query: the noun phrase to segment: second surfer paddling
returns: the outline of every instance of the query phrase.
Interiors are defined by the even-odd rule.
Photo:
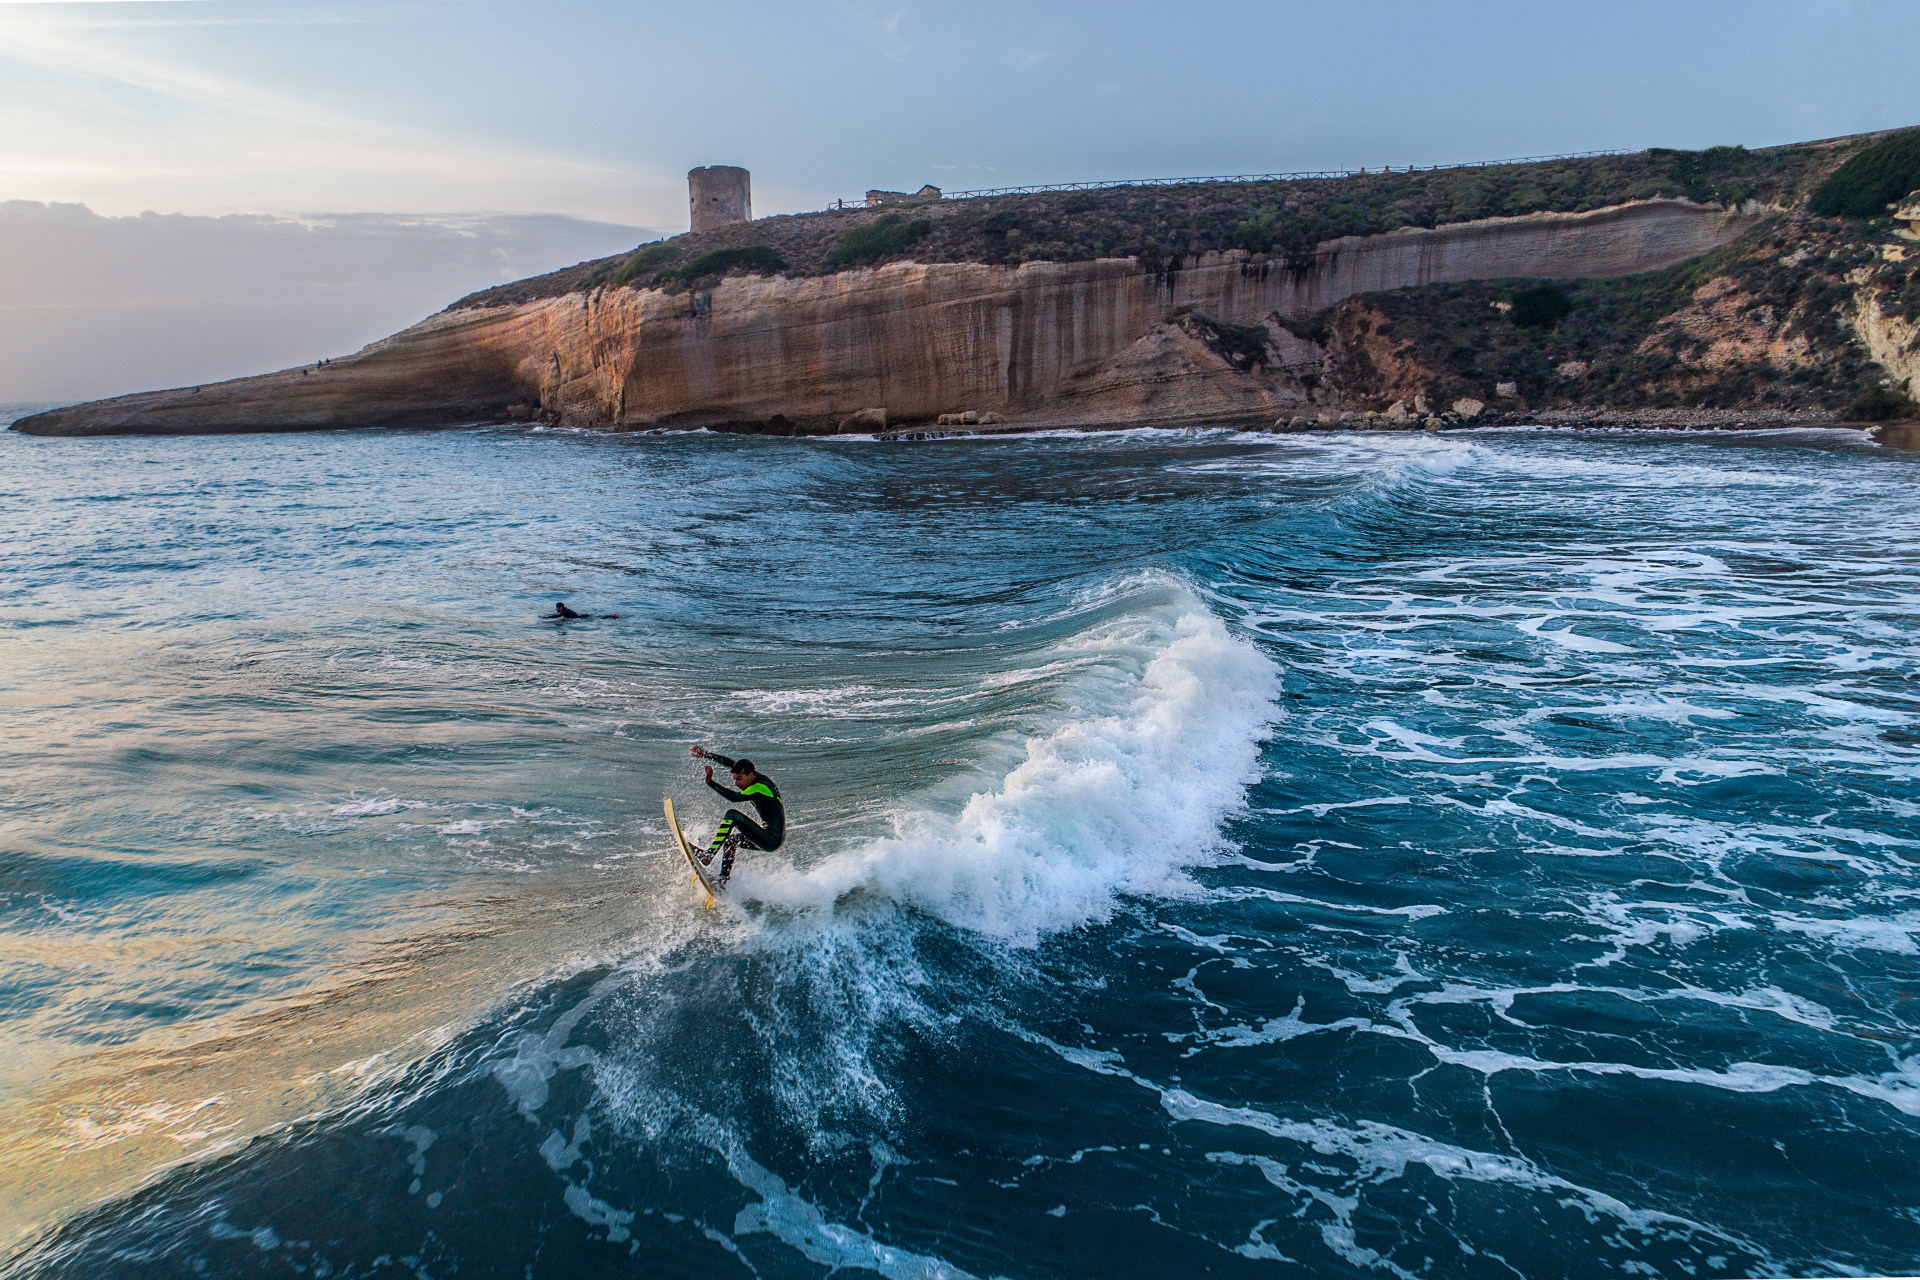
[[[731,802],[752,804],[761,820],[757,822],[736,808],[728,808],[713,837],[708,850],[700,859],[703,866],[710,865],[716,853],[721,855],[721,867],[718,881],[723,884],[728,880],[738,847],[743,842],[756,849],[771,852],[783,843],[785,819],[783,802],[777,784],[756,770],[750,760],[729,758],[696,745],[689,749],[694,757],[712,760],[729,769],[736,789],[730,790],[715,781],[713,765],[705,766],[706,785]]]

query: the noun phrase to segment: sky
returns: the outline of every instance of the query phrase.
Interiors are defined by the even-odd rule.
[[[228,376],[351,349],[489,282],[613,252],[686,227],[685,170],[706,163],[749,167],[756,214],[814,209],[873,187],[970,189],[1028,183],[1428,164],[1613,148],[1763,145],[1920,123],[1920,84],[1909,64],[1920,39],[1920,5],[1905,2],[1367,2],[1095,3],[815,0],[805,3],[440,0],[0,0],[0,401],[71,398]],[[147,211],[207,221],[191,233],[201,265],[191,277],[129,249]],[[123,255],[89,298],[61,297],[50,263],[87,258],[90,232]],[[406,251],[370,249],[367,214],[415,228]],[[260,216],[286,223],[293,259],[262,266]],[[170,305],[203,315],[190,340],[165,332]],[[223,331],[220,304],[243,294],[253,312]],[[223,267],[222,235],[248,266]],[[54,216],[64,205],[84,205],[93,220]]]
[[[630,248],[652,234],[642,229],[550,214],[432,215],[351,214],[301,218],[268,214],[100,216],[82,203],[0,202],[0,404],[60,402],[168,386],[193,385],[344,355],[424,317],[476,288]]]

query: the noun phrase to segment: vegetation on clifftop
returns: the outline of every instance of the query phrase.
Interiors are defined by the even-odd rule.
[[[931,232],[933,223],[923,217],[908,222],[897,212],[890,212],[865,225],[848,229],[840,236],[840,247],[826,258],[825,265],[832,267],[856,265],[883,260],[903,254]]]
[[[654,277],[652,284],[662,284],[672,281],[693,281],[708,277],[721,277],[733,272],[756,275],[775,275],[787,270],[787,264],[776,251],[764,245],[745,246],[714,249],[700,255],[679,268],[660,273]]]
[[[1831,224],[1776,216],[1721,251],[1669,269],[1630,277],[1555,282],[1487,281],[1407,289],[1349,299],[1317,323],[1318,336],[1342,350],[1340,398],[1384,406],[1406,386],[1423,385],[1432,401],[1468,396],[1496,403],[1501,384],[1511,385],[1510,404],[1532,407],[1818,408],[1841,413],[1879,387],[1883,374],[1851,335],[1855,283],[1879,259],[1874,246]],[[1520,300],[1545,288],[1561,294],[1565,310],[1549,324],[1524,324]]]
[[[1543,211],[1575,212],[1660,196],[1728,206],[1755,200],[1776,209],[1731,246],[1671,269],[1621,279],[1478,281],[1352,297],[1314,318],[1230,325],[1181,308],[1167,317],[1241,371],[1295,378],[1317,405],[1384,408],[1396,399],[1444,404],[1463,396],[1513,409],[1813,409],[1867,420],[1915,414],[1914,391],[1871,360],[1857,330],[1865,322],[1920,324],[1920,247],[1887,217],[1887,205],[1920,187],[1920,129],[1756,151],[1729,147],[1414,173],[1390,172],[1324,180],[1124,187],[919,204],[914,210],[846,210],[757,220],[645,246],[633,253],[473,295],[455,307],[507,304],[602,287],[702,288],[730,272],[814,275],[890,261],[1015,263],[1127,256],[1169,268],[1201,252],[1236,248],[1285,262],[1340,237]],[[1270,324],[1276,323],[1321,352],[1309,366],[1284,365]]]
[[[1070,261],[1133,255],[1155,263],[1228,247],[1288,256],[1302,254],[1331,238],[1545,211],[1576,212],[1647,198],[1793,203],[1862,145],[1860,141],[1760,149],[1717,147],[1698,152],[1658,149],[1631,154],[1497,166],[1372,173],[1329,179],[1117,187],[935,202],[918,205],[910,222],[898,210],[851,209],[765,218],[674,238],[625,254],[469,295],[453,308],[511,304],[601,287],[650,285],[666,262],[695,260],[718,250],[763,247],[784,261],[787,274],[815,275],[907,257],[920,262]],[[639,267],[641,257],[664,255]]]
[[[1874,218],[1887,216],[1889,206],[1920,187],[1920,129],[1902,131],[1876,141],[1857,152],[1820,185],[1809,200],[1809,211],[1820,216]]]
[[[626,259],[611,279],[613,284],[625,284],[637,280],[644,281],[650,279],[662,267],[673,261],[679,256],[680,250],[678,246],[669,241],[660,241],[642,246]]]

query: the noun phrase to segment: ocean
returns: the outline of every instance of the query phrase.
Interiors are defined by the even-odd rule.
[[[26,1277],[1132,1276],[1697,1277],[1911,1273],[1920,1263],[1920,459],[1847,431],[1714,434],[1529,430],[1285,435],[1166,429],[912,442],[478,428],[177,439],[0,439],[0,1017],[0,1271]],[[691,744],[751,758],[788,800],[786,846],[742,855],[728,900],[706,911],[666,833],[663,796],[703,838],[726,805],[703,787]],[[556,599],[602,618],[543,622]]]

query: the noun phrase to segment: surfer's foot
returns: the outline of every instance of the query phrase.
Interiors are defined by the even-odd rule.
[[[714,852],[710,851],[698,857],[700,862],[703,867],[710,866],[714,857]]]

